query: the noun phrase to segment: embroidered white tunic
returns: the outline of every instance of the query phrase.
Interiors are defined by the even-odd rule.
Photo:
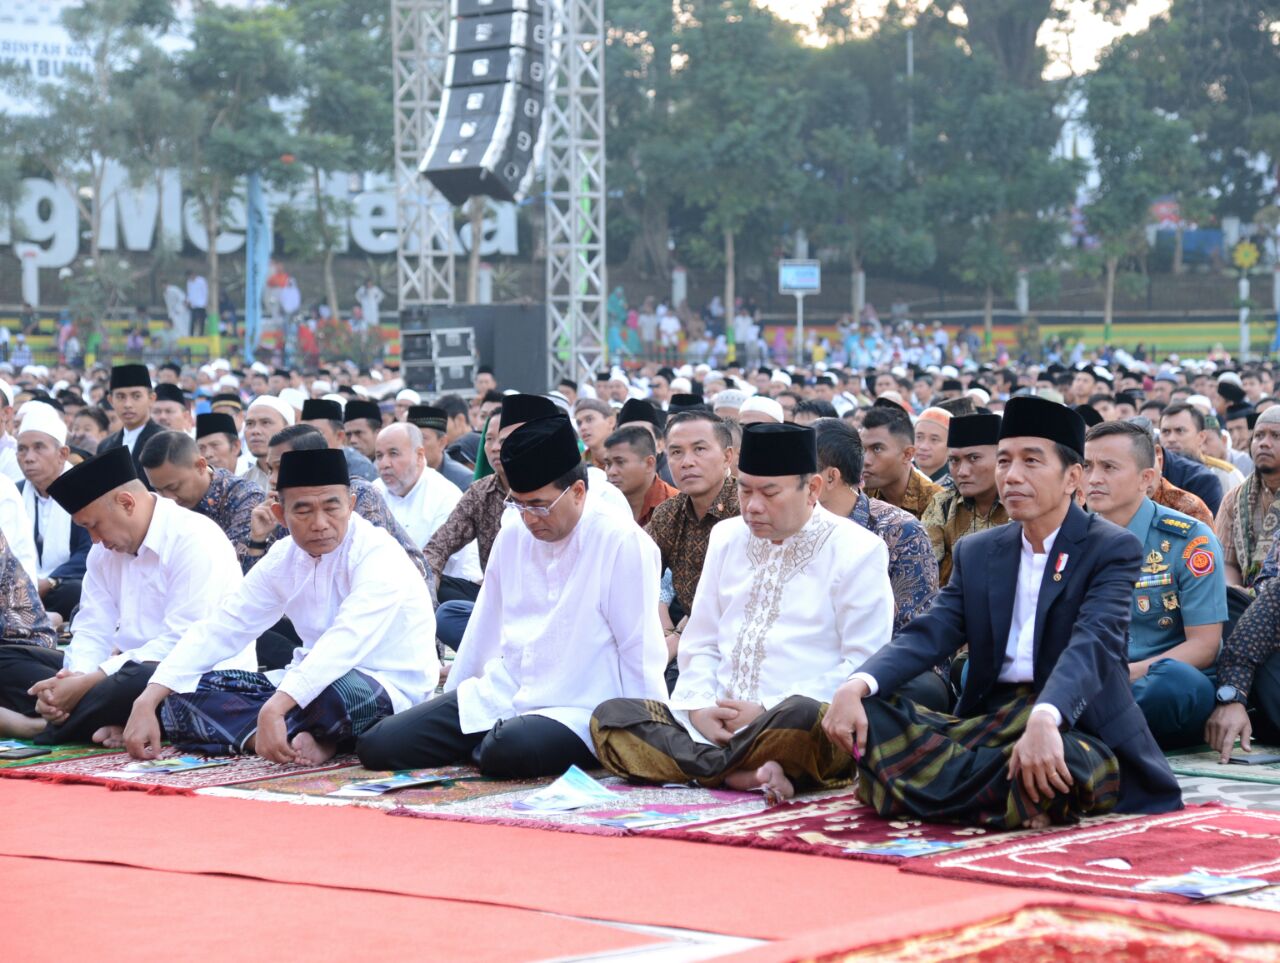
[[[660,555],[654,542],[628,517],[624,520],[587,500],[585,510],[574,530],[558,543],[536,540],[522,521],[503,525],[494,543],[484,581],[445,690],[457,689],[461,730],[470,733],[485,731],[501,720],[524,714],[544,715],[569,727],[590,747],[590,717],[596,706],[614,697],[665,700],[664,673],[667,655],[658,613]]]
[[[386,502],[393,515],[420,549],[424,549],[434,533],[448,518],[462,496],[462,491],[437,471],[427,465],[412,489],[402,497],[391,493],[380,477],[373,483]],[[477,543],[473,540],[449,557],[442,574],[480,584],[484,575],[479,560]]]
[[[328,686],[354,668],[371,677],[385,689],[397,713],[422,701],[438,684],[440,667],[435,646],[435,620],[426,584],[398,542],[384,530],[353,514],[343,541],[335,550],[316,559],[298,547],[292,538],[279,539],[245,577],[242,587],[211,618],[188,630],[151,680],[178,692],[194,691],[201,675],[215,668],[218,660],[255,647],[255,640],[283,616],[289,618],[302,642],[278,687],[304,708]]]
[[[885,542],[855,523],[815,505],[811,518],[799,532],[778,544],[753,536],[741,516],[720,521],[712,530],[703,572],[678,649],[679,680],[668,704],[696,741],[708,742],[688,721],[688,711],[715,706],[719,699],[745,700],[770,708],[794,694],[826,702],[860,663],[891,640],[894,604]]]
[[[79,611],[72,624],[72,641],[66,653],[65,666],[72,671],[89,673],[99,669],[111,676],[128,662],[161,661],[189,628],[214,614],[227,596],[239,589],[242,575],[234,549],[220,528],[208,518],[182,508],[170,500],[147,495],[156,500],[153,518],[136,556],[107,549],[101,544],[93,545],[88,554]],[[256,654],[231,651],[225,654],[234,658],[224,668],[256,669]]]

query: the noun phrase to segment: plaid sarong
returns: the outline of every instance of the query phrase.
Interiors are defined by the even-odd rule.
[[[172,694],[162,702],[160,717],[166,737],[180,750],[220,756],[244,751],[245,743],[256,734],[260,709],[277,691],[264,674],[233,670],[205,673],[194,692]],[[309,732],[318,742],[337,744],[340,752],[354,748],[355,739],[393,711],[389,696],[375,680],[354,669],[324,689],[308,706],[291,709],[284,717],[289,740],[302,731]]]
[[[966,719],[935,712],[896,697],[868,699],[863,703],[869,719],[868,751],[859,764],[858,796],[884,816],[907,816],[931,822],[955,822],[994,828],[1017,828],[1038,813],[1047,813],[1054,823],[1074,822],[1081,815],[1106,813],[1115,807],[1119,791],[1119,764],[1108,746],[1091,736],[1070,729],[1062,733],[1065,759],[1072,778],[1070,792],[1032,803],[1018,779],[1011,783],[1006,774],[1013,747],[1023,733],[1036,697],[1030,686],[1020,686],[1011,697],[986,714]]]
[[[597,757],[607,770],[621,777],[657,783],[695,782],[704,787],[720,787],[727,775],[740,771],[753,771],[770,760],[779,763],[798,789],[847,786],[854,776],[850,758],[821,736],[821,723],[828,706],[803,696],[792,696],[772,708],[741,730],[724,747],[695,741],[665,703],[638,699],[612,699],[599,706],[593,714],[591,729]]]

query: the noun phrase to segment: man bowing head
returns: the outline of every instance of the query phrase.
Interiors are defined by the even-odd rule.
[[[822,730],[859,763],[859,794],[882,813],[1001,827],[1038,826],[1105,811],[1162,812],[1181,808],[1180,790],[1131,693],[1126,657],[1132,591],[1141,565],[1141,542],[1129,532],[1076,506],[1073,496],[1080,485],[1085,424],[1077,413],[1043,398],[1017,397],[1007,404],[997,446],[996,481],[1012,524],[968,536],[954,547],[952,577],[929,611],[907,625],[886,648],[875,654],[836,692]],[[969,655],[964,686],[954,717],[927,711],[895,694],[906,680],[968,643]]]

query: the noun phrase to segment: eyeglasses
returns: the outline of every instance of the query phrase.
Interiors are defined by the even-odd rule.
[[[571,489],[566,488],[561,493],[552,503],[546,506],[529,506],[509,498],[504,500],[504,508],[516,510],[521,513],[526,513],[541,518],[547,518],[559,500]]]

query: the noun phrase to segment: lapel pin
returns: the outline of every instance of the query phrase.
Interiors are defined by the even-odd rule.
[[[1062,575],[1069,557],[1067,553],[1060,553],[1055,564],[1055,569],[1053,579],[1056,583],[1062,581]]]

